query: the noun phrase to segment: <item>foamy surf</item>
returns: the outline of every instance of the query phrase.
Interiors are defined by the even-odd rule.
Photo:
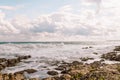
[[[3,70],[2,69],[2,73],[12,73],[26,69],[32,68],[37,70],[37,72],[29,75],[29,76],[36,77],[36,76],[39,77],[45,78],[43,77],[49,76],[45,73],[49,70],[52,70],[63,61],[68,62],[77,61],[81,61],[80,58],[88,57],[89,58],[94,58],[91,60],[85,61],[85,63],[91,63],[95,61],[99,61],[101,55],[107,53],[107,52],[111,52],[113,50],[114,46],[119,45],[119,42],[76,42],[78,43],[74,42],[51,42],[47,43],[43,42],[33,43],[28,42],[26,43],[8,43],[0,44],[0,58],[5,58],[10,59],[15,58],[15,55],[31,55],[32,57],[32,58],[25,60],[24,60],[18,64],[14,67],[8,67]],[[108,61],[106,60],[105,62],[110,64],[115,63],[117,62],[113,61]],[[95,54],[93,53],[97,53],[97,55]]]

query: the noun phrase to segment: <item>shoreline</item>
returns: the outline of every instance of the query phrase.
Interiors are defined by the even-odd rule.
[[[101,59],[99,61],[95,61],[91,63],[85,63],[86,61],[91,60],[94,58],[85,57],[81,58],[81,61],[65,62],[66,61],[58,62],[55,63],[50,65],[52,65],[55,66],[53,70],[48,70],[47,73],[49,77],[43,78],[37,77],[39,78],[35,77],[33,78],[28,74],[33,74],[38,71],[35,69],[31,69],[33,68],[23,70],[13,73],[0,73],[0,79],[3,80],[1,79],[8,80],[23,80],[21,79],[26,80],[120,80],[120,53],[119,55],[120,50],[120,46],[115,46],[115,47],[112,52],[109,52],[101,55]],[[17,58],[10,59],[0,58],[0,72],[4,69],[9,67],[13,67],[17,65],[19,63],[32,57],[29,55],[24,56],[16,55],[15,57]],[[110,64],[107,64],[106,65],[105,60],[116,61],[119,63]],[[97,55],[99,54],[95,53],[93,54]],[[46,66],[43,67],[46,68]]]

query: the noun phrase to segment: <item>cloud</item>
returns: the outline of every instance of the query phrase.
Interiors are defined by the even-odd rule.
[[[0,6],[0,9],[9,10],[16,10],[18,8],[11,6]]]
[[[8,21],[4,19],[5,15],[3,12],[0,12],[0,34],[2,34],[2,35],[16,33],[17,32],[17,28],[16,30],[13,25]]]
[[[99,0],[87,0],[80,6],[84,8],[82,8],[79,13],[75,13],[76,11],[77,10],[70,5],[66,5],[60,8],[56,11],[49,14],[40,15],[40,16],[32,20],[25,16],[17,16],[12,19],[9,21],[5,19],[5,13],[1,12],[0,13],[0,39],[6,40],[21,41],[43,41],[48,40],[46,41],[59,40],[82,40],[87,40],[91,39],[95,40],[96,39],[100,40],[107,39],[119,39],[120,34],[119,29],[120,31],[120,26],[119,21],[120,23],[120,18],[118,17],[120,12],[118,2],[116,5],[110,3],[116,3],[116,2],[112,0],[108,1],[102,1],[101,4],[100,10],[98,14],[96,14],[95,6],[90,6],[97,3],[95,2]],[[91,5],[85,5],[89,3]]]

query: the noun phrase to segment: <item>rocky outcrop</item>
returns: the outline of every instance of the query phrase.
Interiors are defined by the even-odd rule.
[[[37,72],[37,70],[33,69],[25,69],[27,70],[24,70],[20,71],[14,73],[16,74],[23,74],[25,72],[30,73],[28,74]]]
[[[54,75],[58,75],[58,72],[56,71],[48,71],[47,74],[54,76]]]
[[[120,46],[115,46],[114,52],[115,51],[120,51]]]
[[[102,58],[113,61],[120,61],[120,54],[117,54],[117,52],[110,52],[105,54],[104,54],[100,57]]]
[[[4,69],[7,67],[11,67],[16,66],[16,63],[17,65],[20,61],[21,63],[21,60],[31,58],[31,56],[29,55],[25,56],[17,56],[17,58],[10,59],[0,58],[0,72],[3,68]]]
[[[101,62],[104,60],[99,60],[101,61],[96,61],[92,63],[88,64],[82,64],[79,62],[74,61],[74,62],[67,64],[69,63],[65,64],[62,64],[63,67],[64,65],[64,69],[65,70],[61,69],[61,76],[56,76],[55,74],[55,76],[43,79],[44,80],[120,80],[120,64],[106,64]]]

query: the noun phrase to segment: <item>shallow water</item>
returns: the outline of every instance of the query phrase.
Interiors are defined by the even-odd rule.
[[[86,62],[89,63],[90,63],[94,61],[100,60],[101,53],[102,54],[109,52],[113,50],[114,46],[119,45],[120,43],[119,41],[115,42],[116,41],[100,41],[102,42],[97,41],[92,42],[92,41],[87,42],[83,41],[85,42],[15,42],[9,43],[11,42],[2,43],[1,41],[0,46],[0,57],[11,58],[16,58],[13,56],[18,55],[31,55],[32,57],[31,59],[25,60],[17,65],[18,66],[12,67],[7,68],[1,71],[4,73],[14,73],[14,72],[30,68],[36,69],[39,71],[33,74],[28,75],[34,77],[44,77],[49,76],[45,73],[49,70],[50,70],[54,69],[56,65],[53,65],[57,62],[64,61],[69,62],[77,60],[80,61],[80,58],[83,57],[87,57],[94,58],[94,60],[90,60]],[[113,63],[115,62],[107,61],[105,62],[108,63]],[[99,54],[97,55],[92,53],[97,52]],[[88,47],[87,49],[85,48]]]

